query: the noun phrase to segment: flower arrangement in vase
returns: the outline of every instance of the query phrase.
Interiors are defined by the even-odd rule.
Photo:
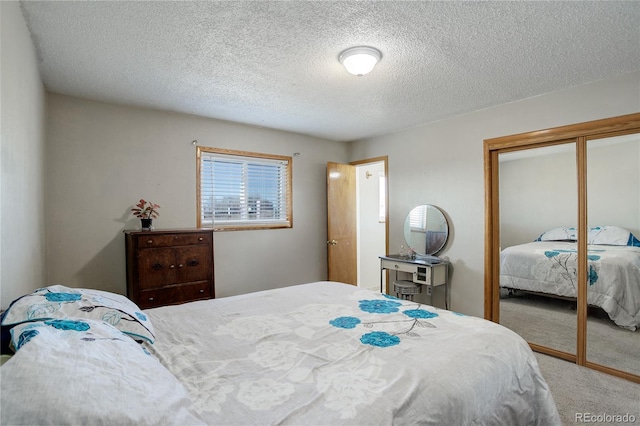
[[[141,224],[142,230],[153,230],[152,220],[159,216],[158,210],[160,207],[158,204],[152,203],[141,198],[135,208],[130,209],[135,216],[141,219]]]

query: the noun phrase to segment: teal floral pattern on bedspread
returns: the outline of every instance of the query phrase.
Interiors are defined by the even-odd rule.
[[[587,261],[584,278],[587,289],[587,304],[602,308],[618,326],[634,330],[640,326],[640,247],[620,244],[588,244],[587,249]],[[512,291],[523,291],[539,293],[575,299],[578,292],[578,262],[577,243],[565,241],[538,241],[506,247],[502,250],[500,260],[500,287],[509,290],[503,292],[503,297],[508,297]],[[612,243],[626,240],[627,236],[619,232],[615,234],[599,228],[594,228],[598,233],[593,235],[595,241]]]
[[[335,319],[330,321],[329,323],[335,327],[348,329],[352,329],[356,327],[357,325],[361,323],[360,319],[359,319],[355,317],[339,317]]]
[[[359,304],[362,311],[373,313],[383,313],[381,314],[398,312],[398,307],[401,306],[401,303],[395,301],[385,300],[360,300]]]
[[[377,331],[369,333],[363,335],[360,340],[363,344],[367,344],[372,346],[383,347],[393,346],[400,343],[400,338],[397,336],[388,333],[386,332]]]
[[[577,271],[576,267],[577,263],[577,250],[557,249],[544,251],[545,256],[553,262],[552,269],[560,269],[560,275],[565,279],[576,289]],[[604,252],[604,250],[596,249],[592,250],[588,250],[587,258],[589,262],[588,277],[588,282],[590,286],[594,285],[598,281],[599,275],[599,266],[597,262],[601,259],[601,256],[597,254],[592,254],[595,252]]]
[[[355,316],[343,316],[330,320],[329,324],[335,327],[345,329],[354,329],[359,326],[369,329],[374,328],[378,325],[390,326],[395,325],[395,331],[374,331],[363,334],[359,339],[362,344],[383,348],[401,344],[400,334],[415,337],[419,336],[413,331],[415,327],[435,327],[435,325],[424,320],[439,317],[438,313],[422,308],[420,304],[408,301],[403,301],[388,295],[383,295],[386,299],[359,300],[359,309],[366,314],[378,314],[384,317],[366,317],[362,319]],[[402,310],[402,316],[394,316],[387,318],[386,316],[398,313],[402,308],[408,305],[413,309]]]
[[[318,392],[329,396],[324,401],[324,408],[345,421],[352,419],[365,407],[371,407],[391,384],[383,377],[388,361],[400,356],[420,357],[421,346],[435,335],[440,337],[451,332],[451,327],[471,333],[475,323],[474,319],[462,317],[456,313],[366,290],[358,290],[335,302],[329,296],[326,303],[300,303],[292,311],[274,312],[268,306],[252,305],[250,315],[231,314],[214,329],[213,338],[242,353],[246,353],[246,357],[218,357],[207,361],[203,371],[197,373],[194,366],[184,362],[191,357],[189,347],[169,346],[162,355],[183,374],[193,378],[185,383],[188,390],[199,393],[206,389],[206,403],[196,403],[196,411],[221,413],[233,402],[248,410],[257,412],[279,410],[286,400],[299,397],[300,390],[313,383]],[[258,379],[245,376],[245,372],[257,365],[261,372]]]

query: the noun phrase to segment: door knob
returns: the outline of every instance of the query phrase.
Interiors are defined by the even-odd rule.
[[[329,245],[333,245],[334,247],[337,243],[338,242],[334,239],[331,239],[333,240],[327,241],[328,246]]]

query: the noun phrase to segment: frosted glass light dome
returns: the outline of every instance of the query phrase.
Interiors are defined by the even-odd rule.
[[[361,46],[347,49],[340,54],[339,60],[349,73],[360,77],[371,72],[381,57],[381,53],[376,48]]]

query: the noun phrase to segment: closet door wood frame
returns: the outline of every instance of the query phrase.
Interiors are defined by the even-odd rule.
[[[500,263],[500,245],[499,154],[509,152],[569,143],[574,144],[576,148],[578,191],[577,221],[578,231],[578,272],[577,317],[576,354],[572,354],[540,345],[529,343],[533,350],[570,361],[580,365],[640,383],[640,376],[587,361],[586,346],[587,311],[587,223],[587,174],[586,161],[587,141],[596,139],[640,132],[640,112],[627,115],[519,134],[484,140],[485,204],[485,270],[484,291],[485,289],[484,314],[486,319],[496,322],[500,322],[499,313],[500,294],[499,287]]]

